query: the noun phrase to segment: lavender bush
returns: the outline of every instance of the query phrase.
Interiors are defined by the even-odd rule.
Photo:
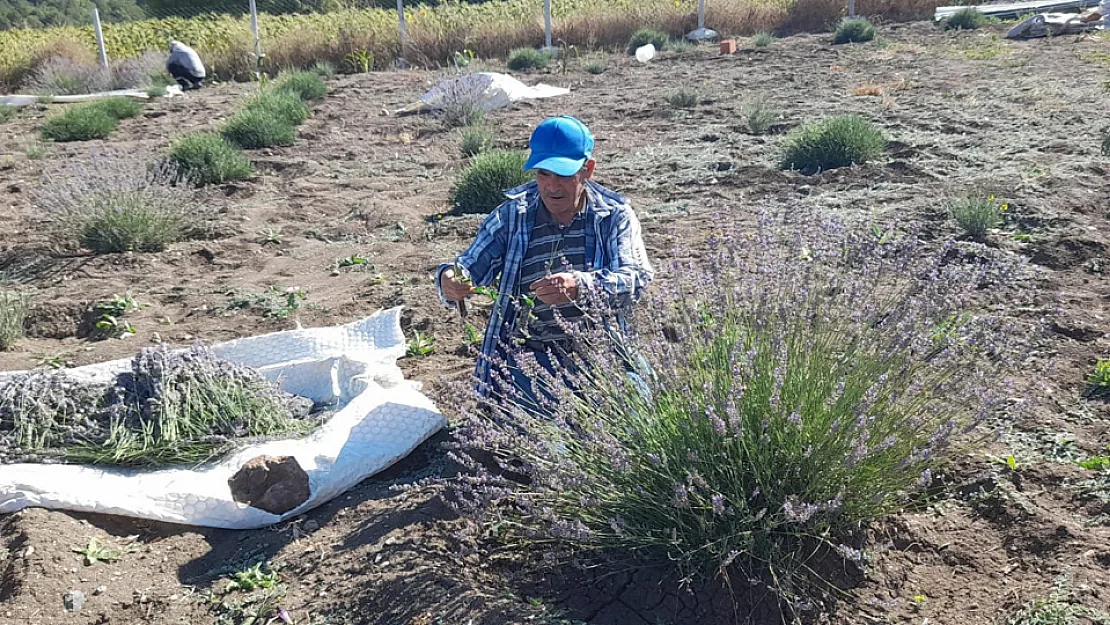
[[[183,239],[203,222],[205,214],[197,204],[189,184],[179,184],[182,174],[175,163],[168,162],[154,163],[142,155],[106,154],[94,158],[95,166],[84,163],[68,164],[46,178],[49,182],[39,194],[39,204],[45,208],[54,222],[60,244],[74,243],[98,253],[137,251],[141,252],[160,251],[172,243]]]
[[[17,340],[23,337],[28,305],[29,301],[27,295],[18,291],[0,290],[0,351],[5,351],[11,348]]]
[[[640,306],[638,329],[628,343],[651,367],[638,366],[649,393],[627,375],[622,361],[587,332],[580,332],[574,373],[557,380],[526,361],[520,366],[538,376],[551,393],[538,412],[487,399],[461,406],[456,458],[472,472],[457,479],[452,503],[509,544],[652,560],[677,567],[682,574],[740,572],[743,579],[788,579],[822,543],[832,552],[858,559],[858,551],[836,544],[855,527],[899,507],[990,416],[1007,408],[1002,374],[1021,334],[984,315],[963,314],[982,293],[1001,294],[1018,279],[1013,267],[967,260],[955,246],[932,252],[912,236],[854,232],[802,216],[781,220],[764,217],[754,234],[730,234],[714,240],[711,258],[673,264],[673,280]],[[504,363],[495,363],[499,379],[508,379]],[[477,460],[496,458],[496,468]]]
[[[36,95],[80,95],[120,89],[145,88],[173,84],[164,67],[164,54],[150,50],[141,57],[113,61],[108,69],[66,56],[54,56],[44,61],[24,82],[24,89]]]
[[[287,397],[259,373],[247,367],[218,358],[208,349],[199,345],[179,353],[162,346],[143,349],[132,361],[131,371],[119,374],[111,385],[79,381],[62,371],[30,372],[0,385],[0,463],[22,461],[56,461],[129,466],[158,466],[201,462],[227,451],[244,438],[305,432],[312,427],[312,421],[290,415]]]

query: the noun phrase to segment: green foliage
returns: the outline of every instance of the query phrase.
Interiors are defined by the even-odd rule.
[[[763,96],[756,96],[743,105],[743,110],[744,118],[749,131],[753,134],[758,135],[762,135],[769,131],[774,124],[780,117],[778,113],[768,102]]]
[[[428,334],[423,334],[418,330],[414,329],[412,338],[409,340],[407,348],[407,355],[419,357],[430,355],[435,350],[435,339],[434,335]]]
[[[4,105],[0,105],[0,123],[4,123],[10,120],[15,118],[17,114],[17,108],[13,106]]]
[[[670,106],[679,109],[691,109],[697,106],[701,98],[699,93],[691,89],[683,88],[665,95],[665,99]]]
[[[169,157],[193,183],[199,186],[229,182],[248,178],[253,170],[250,162],[240,149],[227,141],[222,135],[203,132],[184,135],[178,139],[171,145]]]
[[[348,73],[366,73],[370,72],[374,65],[375,58],[373,54],[366,50],[357,50],[349,53],[344,57],[343,66]]]
[[[273,90],[263,92],[255,96],[245,105],[244,110],[257,110],[282,120],[292,126],[298,126],[310,117],[310,110],[296,93],[285,90]]]
[[[663,32],[657,30],[644,28],[639,30],[634,33],[629,42],[627,49],[629,55],[634,55],[636,50],[641,47],[650,43],[655,47],[657,51],[663,51],[667,46],[670,40],[669,35]]]
[[[865,42],[873,40],[877,34],[877,30],[873,24],[865,18],[845,18],[839,25],[834,36],[834,44],[854,43]]]
[[[504,191],[528,182],[532,175],[522,170],[527,158],[525,153],[517,151],[493,150],[477,155],[471,163],[459,176],[450,190],[449,199],[455,213],[459,214],[480,213],[488,213],[505,201]]]
[[[327,88],[322,78],[318,73],[306,71],[298,71],[281,76],[273,89],[279,92],[293,93],[304,102],[322,100],[327,92]]]
[[[950,212],[965,235],[973,239],[980,240],[984,238],[988,231],[1001,225],[1003,215],[1008,206],[992,196],[973,196],[955,200],[950,203]]]
[[[880,155],[886,144],[883,134],[868,121],[856,115],[842,115],[807,124],[791,132],[786,138],[784,154],[780,162],[780,168],[797,170],[807,173],[812,173],[866,162]]]
[[[126,97],[109,97],[107,98],[99,99],[85,106],[94,110],[99,110],[112,117],[118,120],[127,119],[137,116],[142,110],[142,104],[134,99]]]
[[[600,61],[591,61],[585,65],[585,71],[590,74],[596,75],[600,75],[606,71],[607,67],[604,62]]]
[[[491,128],[483,126],[471,126],[461,130],[461,150],[464,156],[471,157],[475,156],[492,148],[493,140],[493,132]]]
[[[973,7],[966,7],[958,11],[942,23],[946,30],[972,30],[981,28],[991,23],[991,19]]]
[[[532,69],[542,69],[547,67],[552,59],[549,53],[531,48],[518,48],[510,52],[507,62],[508,69],[516,71]]]
[[[307,293],[303,290],[295,287],[284,289],[272,286],[260,293],[235,293],[226,306],[227,310],[244,309],[253,309],[261,311],[265,317],[277,319],[285,319],[299,310],[303,301],[307,299]]]
[[[1092,456],[1077,463],[1080,467],[1088,470],[1105,471],[1110,470],[1110,456]]]
[[[77,237],[82,247],[98,253],[141,252],[161,252],[171,243],[182,239],[184,235],[184,219],[179,213],[167,210],[160,204],[141,194],[116,193],[90,199],[86,217],[79,226]]]
[[[95,538],[91,538],[85,546],[81,548],[72,548],[72,551],[83,556],[83,561],[85,566],[91,566],[99,562],[111,563],[119,560],[122,555],[121,551],[100,545]]]
[[[762,48],[770,46],[774,42],[775,38],[771,32],[765,31],[761,31],[752,36],[752,42],[755,47]]]
[[[90,3],[71,0],[0,0],[0,30],[19,28],[39,28],[64,25],[87,26],[89,22]],[[95,0],[92,4],[96,4],[103,22],[112,22],[142,19],[147,16],[135,0]]]
[[[1110,625],[1110,615],[1103,611],[1085,607],[1078,602],[1069,588],[1066,577],[1061,577],[1056,583],[1054,588],[1048,599],[1031,601],[1024,605],[1020,611],[1007,619],[1006,625],[1078,625],[1081,619],[1096,625]]]
[[[29,299],[25,294],[14,291],[0,290],[0,351],[8,351],[24,334],[24,326],[27,315]]]
[[[46,146],[41,143],[35,143],[25,146],[25,153],[28,159],[33,160],[40,160],[48,156],[49,151]]]
[[[227,121],[221,131],[222,136],[233,144],[245,149],[257,149],[271,147],[289,146],[293,144],[296,138],[295,127],[286,120],[269,111],[254,109],[244,109]]]
[[[42,140],[47,141],[65,142],[74,141],[85,141],[106,138],[118,125],[118,119],[110,115],[102,109],[86,105],[65,110],[62,114],[51,117],[43,125],[41,132]]]
[[[226,592],[237,591],[249,592],[260,589],[272,589],[279,583],[280,579],[277,571],[268,566],[263,571],[263,563],[259,562],[252,566],[234,573],[226,588]]]
[[[1110,359],[1105,360],[1099,359],[1096,363],[1093,371],[1089,376],[1087,380],[1088,387],[1085,393],[1087,397],[1095,397],[1110,396]]]
[[[310,71],[325,79],[332,78],[337,74],[337,68],[333,62],[326,60],[317,60],[312,66],[309,71]]]
[[[123,318],[131,312],[139,310],[146,305],[138,303],[131,294],[128,293],[122,296],[117,294],[108,300],[97,302],[92,306],[91,311],[94,322],[94,331],[89,338],[104,340],[118,338],[137,333],[131,323]]]

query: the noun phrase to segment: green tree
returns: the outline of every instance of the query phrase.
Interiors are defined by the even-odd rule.
[[[0,0],[0,30],[23,27],[36,28],[63,25],[87,25],[90,21],[91,7],[96,6],[103,21],[109,22],[141,19],[146,16],[135,0]]]

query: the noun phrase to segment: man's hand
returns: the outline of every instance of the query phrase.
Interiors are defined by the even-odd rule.
[[[578,286],[574,274],[569,272],[561,272],[536,281],[529,285],[529,289],[545,304],[551,305],[574,302],[578,295]]]
[[[459,281],[454,278],[455,274],[454,269],[447,269],[441,274],[440,283],[445,299],[450,302],[462,302],[468,296],[474,294],[474,288],[469,282]]]

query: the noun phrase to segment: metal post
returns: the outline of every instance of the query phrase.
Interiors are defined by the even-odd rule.
[[[95,33],[98,48],[99,60],[101,66],[106,70],[108,69],[108,63],[105,44],[100,20],[98,10],[94,5],[91,12],[91,15]]]
[[[405,49],[407,37],[406,32],[404,12],[404,0],[397,0],[397,7],[399,22],[400,39],[402,51]]]
[[[699,0],[698,15],[698,27],[699,31],[705,29],[705,0]]]
[[[262,55],[259,27],[258,26],[258,17],[256,4],[256,0],[249,0],[249,7],[251,18],[251,29],[254,37],[255,51],[255,66],[257,70],[260,70]]]
[[[856,4],[855,0],[848,0],[848,17],[855,17],[856,13],[855,4]]]
[[[544,0],[545,35],[545,48],[550,49],[552,46],[552,30],[551,7],[551,0]]]

